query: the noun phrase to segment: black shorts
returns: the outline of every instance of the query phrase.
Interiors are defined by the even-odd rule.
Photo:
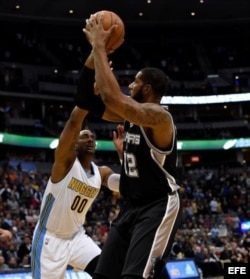
[[[131,275],[146,278],[152,277],[157,262],[165,258],[171,249],[174,237],[178,227],[181,215],[181,205],[178,192],[173,195],[169,195],[167,199],[160,200],[143,206],[124,206],[121,210],[115,223],[113,224],[103,248],[95,273],[111,279],[117,279],[127,275]]]

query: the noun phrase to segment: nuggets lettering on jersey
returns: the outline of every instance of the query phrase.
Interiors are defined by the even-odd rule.
[[[87,212],[101,188],[101,177],[97,164],[96,166],[92,161],[93,175],[89,178],[78,159],[76,159],[71,169],[63,179],[57,183],[53,183],[50,179],[47,185],[41,207],[41,217],[38,223],[42,223],[42,226],[52,233],[61,238],[70,238],[83,226]],[[63,216],[63,218],[58,218],[58,216]]]
[[[82,182],[79,180],[73,177],[70,182],[68,186],[68,188],[77,192],[82,195],[85,195],[86,197],[93,198],[98,194],[99,190],[99,188],[96,188],[86,184],[87,183]]]

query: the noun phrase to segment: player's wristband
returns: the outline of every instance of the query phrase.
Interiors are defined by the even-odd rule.
[[[113,191],[118,192],[119,192],[119,186],[120,178],[120,174],[118,174],[114,173],[110,175],[107,182],[108,188]]]
[[[103,117],[102,116],[105,110],[105,105],[100,97],[94,94],[94,89],[95,71],[90,69],[85,66],[84,66],[81,71],[79,77],[78,85],[77,88],[77,92],[75,96],[75,104],[79,107],[83,109],[87,110],[94,115],[99,117]]]

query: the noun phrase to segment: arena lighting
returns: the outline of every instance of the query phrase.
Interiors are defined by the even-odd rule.
[[[246,232],[250,231],[250,220],[245,220],[247,221],[241,221],[240,224],[240,229],[242,233],[248,233]]]
[[[208,140],[181,140],[177,142],[177,149],[182,151],[191,150],[223,150],[243,148],[250,148],[250,138],[239,138],[237,139],[230,139]],[[16,134],[0,133],[0,144],[7,145],[11,145],[27,147],[43,148],[54,149],[58,146],[58,138],[42,137],[37,137],[17,135]],[[97,151],[116,151],[114,146],[113,141],[105,140],[97,140]]]
[[[191,156],[191,162],[199,162],[200,161],[200,157],[198,156]]]
[[[58,143],[58,138],[44,137],[39,137],[25,136],[13,134],[5,133],[0,133],[0,144],[19,146],[28,147],[43,148],[54,149],[57,147]],[[97,143],[97,150],[104,151],[115,151],[115,149],[112,141],[104,140],[98,140]]]
[[[192,104],[196,105],[209,104],[230,103],[235,102],[246,102],[250,101],[250,93],[243,93],[239,94],[233,93],[235,94],[215,95],[194,96],[166,96],[162,97],[161,104],[169,105],[172,104],[190,105]]]
[[[162,97],[161,104],[166,105],[174,104],[187,105],[197,105],[208,104],[225,103],[229,103],[246,102],[250,101],[250,92],[244,93],[235,93],[220,95],[188,96],[166,96]],[[20,98],[25,99],[33,99],[35,96],[29,93],[13,92],[0,91],[0,95],[9,97],[11,96]],[[69,102],[72,102],[72,97],[62,97],[50,95],[40,94],[36,94],[36,99],[45,100],[43,99],[52,100],[57,100]],[[127,88],[122,87],[123,93],[129,95]]]

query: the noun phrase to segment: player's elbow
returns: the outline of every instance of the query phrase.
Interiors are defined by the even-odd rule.
[[[105,90],[104,88],[102,95],[102,99],[106,106],[108,107],[112,107],[117,106],[117,102],[118,98],[116,92],[112,91],[114,90],[107,89]]]

